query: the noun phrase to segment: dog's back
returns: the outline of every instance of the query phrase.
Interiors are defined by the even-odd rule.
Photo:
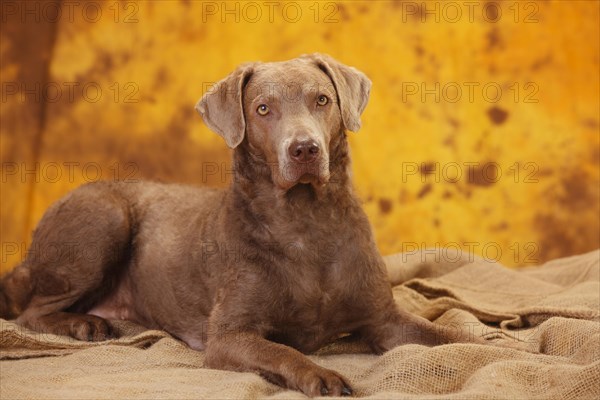
[[[173,184],[140,181],[136,182],[95,182],[84,185],[74,190],[49,207],[33,234],[32,244],[24,261],[0,280],[0,318],[18,318],[27,308],[33,294],[58,294],[68,286],[87,286],[89,281],[101,280],[92,292],[68,305],[71,310],[85,311],[99,302],[111,302],[105,297],[114,291],[123,275],[122,271],[135,276],[138,291],[146,294],[144,302],[149,302],[154,297],[147,291],[160,293],[163,282],[145,282],[152,277],[159,279],[165,271],[148,271],[149,268],[167,268],[171,265],[176,265],[179,274],[196,261],[190,255],[187,246],[192,246],[189,240],[200,239],[197,233],[204,229],[203,225],[210,222],[210,215],[217,213],[225,194],[223,190]],[[129,311],[130,319],[152,325],[157,325],[145,317],[135,318],[136,312]],[[81,270],[73,270],[68,267],[77,263],[88,265],[89,271],[83,275]],[[73,284],[66,281],[82,276],[80,282]],[[101,272],[109,272],[113,275],[111,279],[101,276]],[[136,269],[143,265],[145,271],[141,273]]]

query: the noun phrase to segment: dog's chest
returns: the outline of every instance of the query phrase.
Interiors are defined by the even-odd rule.
[[[281,305],[273,310],[271,323],[273,327],[275,340],[285,343],[306,352],[314,351],[325,344],[333,340],[341,334],[352,332],[362,325],[362,321],[368,318],[369,312],[363,300],[367,297],[360,285],[355,284],[350,276],[346,276],[347,269],[337,261],[322,264],[320,269],[300,263],[297,267],[296,274],[287,275],[287,284],[286,289],[277,292],[275,303]]]
[[[280,232],[272,231],[274,238],[289,238],[284,241],[277,239],[275,255],[269,262],[271,273],[264,279],[261,293],[270,292],[263,300],[268,306],[268,323],[272,328],[273,339],[292,346],[302,351],[310,352],[315,350],[345,333],[351,333],[363,326],[375,312],[372,299],[379,279],[384,278],[377,274],[378,259],[374,247],[368,246],[371,242],[369,227],[359,218],[351,218],[334,207],[325,208],[281,224],[272,224],[271,228],[282,227]]]

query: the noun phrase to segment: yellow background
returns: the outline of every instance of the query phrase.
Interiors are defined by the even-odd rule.
[[[1,219],[2,271],[10,269],[24,257],[31,233],[47,206],[68,191],[89,180],[134,178],[224,186],[227,179],[211,172],[216,165],[227,176],[229,153],[223,141],[203,124],[192,107],[211,82],[218,81],[242,62],[282,60],[313,52],[324,52],[365,72],[373,81],[371,100],[363,116],[363,130],[350,135],[355,185],[372,223],[382,254],[446,245],[468,249],[511,265],[525,265],[599,248],[599,43],[600,7],[598,1],[563,1],[453,2],[354,1],[350,2],[228,2],[170,1],[121,2],[109,1],[63,7],[59,18],[48,2],[28,2],[28,14],[23,2],[10,2],[15,8],[3,10],[1,46],[2,103],[0,132],[2,165]]]

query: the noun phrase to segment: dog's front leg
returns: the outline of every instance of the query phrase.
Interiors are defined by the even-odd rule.
[[[211,368],[239,371],[257,372],[267,379],[279,385],[298,390],[311,397],[327,395],[334,396],[351,395],[352,391],[344,378],[335,372],[321,367],[310,360],[300,352],[290,347],[270,341],[255,332],[248,331],[235,333],[214,333],[208,340],[206,351],[206,365]]]
[[[452,343],[469,343],[486,344],[485,340],[475,334],[472,330],[470,326],[443,326],[437,325],[426,319],[408,312],[398,309],[394,307],[394,309],[382,314],[387,316],[387,318],[376,321],[370,324],[362,330],[361,334],[374,351],[378,353],[382,353],[400,345],[407,344],[420,344],[428,346],[433,346]]]

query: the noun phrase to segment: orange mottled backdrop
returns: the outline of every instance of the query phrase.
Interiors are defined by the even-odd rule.
[[[600,3],[596,1],[342,1],[248,2],[228,1],[3,1],[1,5],[1,211],[1,272],[11,269],[25,256],[32,231],[48,205],[81,183],[102,179],[148,179],[225,187],[229,178],[229,151],[219,137],[208,130],[192,107],[206,89],[242,62],[281,60],[312,52],[325,52],[365,72],[373,81],[371,100],[363,116],[363,130],[351,136],[355,185],[373,225],[380,249],[385,254],[439,246],[459,247],[511,265],[528,265],[599,248],[599,179],[599,49]]]

